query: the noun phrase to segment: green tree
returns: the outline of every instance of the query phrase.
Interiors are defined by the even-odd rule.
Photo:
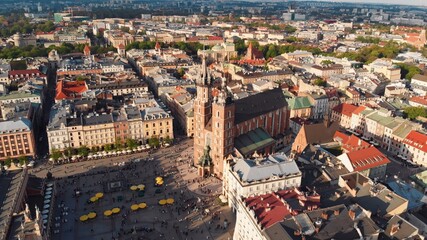
[[[320,78],[316,78],[318,79],[314,80],[313,84],[319,86],[327,87],[326,86],[327,82],[324,80]]]
[[[52,149],[50,156],[54,161],[57,161],[62,155],[60,151],[56,149]]]
[[[67,157],[71,157],[71,156],[75,155],[76,151],[77,150],[71,147],[67,147],[69,148],[66,148],[64,152]]]
[[[137,141],[133,139],[129,138],[127,139],[126,140],[126,146],[131,149],[136,148],[138,145]]]
[[[172,144],[173,140],[174,139],[172,139],[168,136],[166,136],[163,141],[168,144]]]
[[[160,146],[160,142],[159,138],[158,138],[154,136],[152,136],[148,141],[148,143],[151,147],[156,148],[158,148]]]
[[[9,157],[8,156],[4,162],[4,165],[8,167],[8,168],[11,167],[12,159]]]
[[[116,150],[121,150],[123,147],[123,143],[121,139],[120,138],[116,138],[115,144],[114,145]]]
[[[286,25],[284,29],[285,33],[291,34],[292,33],[296,32],[297,28],[294,27],[290,25]]]
[[[111,144],[107,144],[103,146],[104,150],[104,151],[108,152],[112,150],[113,149]]]
[[[79,147],[77,151],[79,155],[84,156],[82,157],[87,157],[89,154],[90,150],[89,148],[85,146],[80,146],[82,147]]]
[[[328,65],[334,64],[336,63],[330,60],[323,60],[319,63],[323,66],[327,66]]]
[[[18,159],[20,165],[23,166],[27,164],[28,163],[28,159],[27,156],[20,156]]]
[[[419,116],[423,117],[427,117],[427,109],[423,107],[408,107],[404,109],[404,115],[412,120],[417,118]]]
[[[417,66],[409,64],[403,63],[399,63],[397,64],[401,69],[401,76],[402,80],[404,78],[408,80],[411,80],[414,75],[419,74],[422,72]]]
[[[178,68],[177,72],[179,79],[183,77],[185,75],[185,71],[184,68],[180,67],[182,68]]]
[[[274,45],[270,45],[268,48],[268,49],[264,56],[265,56],[265,59],[273,58],[277,56],[278,55],[278,51],[276,50],[276,46]]]

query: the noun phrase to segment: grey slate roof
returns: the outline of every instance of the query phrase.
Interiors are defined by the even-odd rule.
[[[32,127],[32,125],[31,121],[25,118],[22,118],[22,119],[15,121],[4,121],[0,122],[0,132],[1,134],[6,133],[15,132],[26,131],[30,131]]]
[[[294,160],[290,160],[283,154],[274,154],[276,155],[271,155],[259,161],[259,164],[257,164],[256,160],[244,159],[239,159],[233,167],[233,171],[239,175],[241,181],[246,182],[258,181],[271,178],[271,177],[276,176],[296,175],[300,175],[301,173],[297,165]]]

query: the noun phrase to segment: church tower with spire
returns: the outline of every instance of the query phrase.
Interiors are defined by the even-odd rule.
[[[205,128],[209,128],[209,126],[212,114],[212,98],[211,79],[209,70],[207,64],[206,60],[206,56],[203,56],[202,63],[200,70],[199,76],[196,80],[197,96],[194,102],[194,125],[195,129],[194,142],[194,160],[196,167],[200,159],[203,156],[206,146],[210,145],[209,135],[205,134]]]

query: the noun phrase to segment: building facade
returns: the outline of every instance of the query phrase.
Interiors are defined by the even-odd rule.
[[[22,119],[17,121],[4,121],[0,122],[0,139],[1,137],[0,146],[0,160],[4,160],[8,158],[17,158],[22,156],[26,156],[35,157],[35,143],[31,121],[27,119]]]

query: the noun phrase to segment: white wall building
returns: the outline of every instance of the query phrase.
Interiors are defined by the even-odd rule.
[[[288,159],[286,155],[282,153],[271,155],[265,158],[257,156],[256,160],[239,158],[233,159],[233,163],[224,168],[223,194],[228,200],[228,204],[235,211],[238,207],[237,200],[242,197],[247,197],[252,194],[263,194],[271,192],[300,186],[302,175],[295,161]]]

